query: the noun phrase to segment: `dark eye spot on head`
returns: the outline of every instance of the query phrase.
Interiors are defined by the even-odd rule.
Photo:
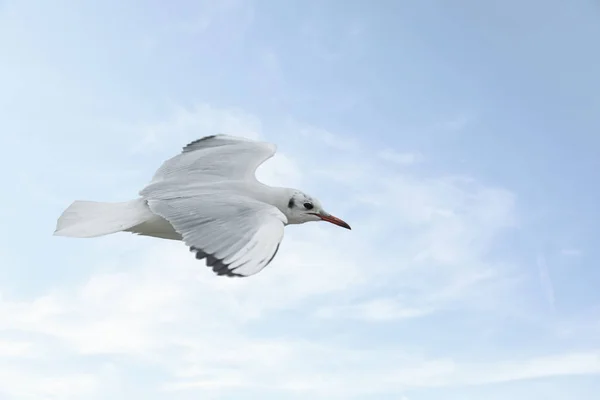
[[[305,209],[309,210],[313,209],[313,204],[306,202],[308,203],[304,203],[304,205]]]
[[[292,198],[291,197],[288,203],[288,208],[293,208],[294,206],[294,199]]]

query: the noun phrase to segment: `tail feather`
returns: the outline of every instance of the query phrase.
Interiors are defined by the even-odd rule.
[[[133,227],[146,221],[153,216],[143,199],[130,200],[132,201],[114,203],[86,201],[75,201],[68,207],[58,219],[56,229],[53,235],[62,236],[84,238],[97,237],[122,231]]]

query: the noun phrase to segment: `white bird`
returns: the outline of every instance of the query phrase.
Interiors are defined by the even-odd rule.
[[[96,237],[123,231],[153,237],[183,241],[199,260],[206,259],[206,264],[218,275],[245,277],[258,273],[274,259],[283,238],[285,224],[300,224],[311,221],[326,221],[351,230],[347,223],[325,211],[318,200],[296,189],[266,186],[255,178],[256,169],[276,153],[276,145],[227,135],[212,135],[189,143],[180,154],[164,162],[148,185],[139,192],[140,197],[134,200],[118,203],[75,201],[59,217],[54,235],[83,238]]]

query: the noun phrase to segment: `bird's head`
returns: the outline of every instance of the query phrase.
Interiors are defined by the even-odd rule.
[[[325,211],[318,200],[300,191],[293,191],[289,199],[285,213],[288,219],[288,223],[293,224],[300,224],[311,221],[326,221],[347,229],[351,229],[351,227],[344,221],[332,215]]]

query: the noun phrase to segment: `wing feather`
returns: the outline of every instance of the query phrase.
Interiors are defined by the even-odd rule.
[[[147,200],[151,211],[168,220],[195,254],[197,259],[206,259],[206,265],[219,275],[234,276],[248,276],[256,274],[270,264],[278,250],[284,231],[284,225],[288,220],[276,207],[242,196],[229,196],[225,199],[217,197],[199,197]]]
[[[183,182],[196,181],[204,183],[227,180],[256,180],[255,171],[261,164],[273,156],[276,151],[276,146],[270,143],[225,135],[215,135],[202,138],[188,144],[181,153],[164,162],[156,172],[150,184],[151,185],[158,182],[172,181],[180,186]]]

